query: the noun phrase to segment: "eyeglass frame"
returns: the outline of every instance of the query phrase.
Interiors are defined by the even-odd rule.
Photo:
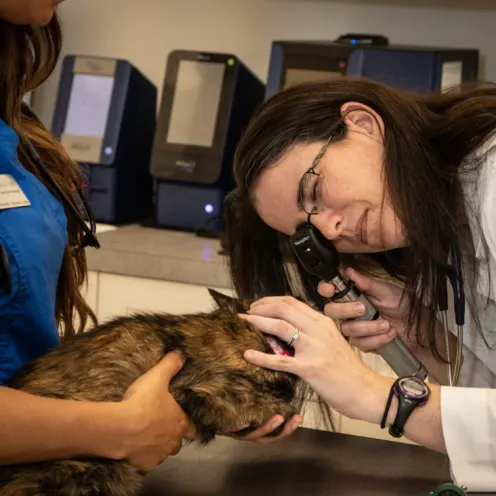
[[[319,152],[315,157],[312,162],[312,164],[306,172],[302,176],[299,182],[298,193],[298,205],[307,215],[307,223],[310,224],[311,222],[310,220],[312,215],[315,215],[319,213],[319,211],[314,211],[308,212],[305,208],[303,198],[303,191],[302,184],[304,179],[307,174],[309,174],[318,178],[322,178],[323,176],[315,171],[315,169],[319,163],[322,157],[325,153],[334,135],[331,134],[326,143],[322,147]]]

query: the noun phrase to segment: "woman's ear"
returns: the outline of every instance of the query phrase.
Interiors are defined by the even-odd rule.
[[[356,102],[347,102],[341,106],[341,114],[344,122],[349,130],[370,136],[382,142],[384,134],[384,124],[380,115],[367,105]]]

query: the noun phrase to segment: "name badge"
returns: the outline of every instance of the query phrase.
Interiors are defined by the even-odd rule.
[[[16,181],[11,175],[5,174],[0,174],[0,210],[23,207],[31,205],[30,202]]]

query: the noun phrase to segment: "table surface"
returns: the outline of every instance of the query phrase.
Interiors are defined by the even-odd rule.
[[[185,446],[178,455],[169,459],[146,477],[143,496],[171,495],[176,496],[202,496],[206,495],[229,496],[261,495],[280,496],[390,496],[426,496],[440,485],[449,481],[449,466],[447,457],[418,446],[302,428],[288,438],[266,445],[237,441],[222,436],[212,444],[204,448],[199,448],[193,445]]]
[[[221,254],[220,240],[200,237],[192,233],[145,227],[137,225],[130,225],[107,231],[105,228],[100,228],[99,240],[102,247],[98,250],[87,250],[87,257],[88,269],[92,271],[117,274],[134,277],[140,277],[213,287],[230,288],[231,284],[226,257]]]

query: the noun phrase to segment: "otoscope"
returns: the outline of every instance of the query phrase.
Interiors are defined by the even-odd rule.
[[[379,313],[366,297],[355,285],[353,281],[346,279],[339,271],[339,255],[334,245],[321,234],[319,230],[308,223],[299,228],[291,237],[291,244],[296,255],[303,268],[308,272],[327,282],[331,282],[334,286],[336,291],[331,301],[359,301],[365,305],[365,314],[351,320],[375,320],[379,317]],[[399,337],[378,349],[378,352],[399,377],[415,375],[423,380],[427,375],[427,371],[411,352]]]

